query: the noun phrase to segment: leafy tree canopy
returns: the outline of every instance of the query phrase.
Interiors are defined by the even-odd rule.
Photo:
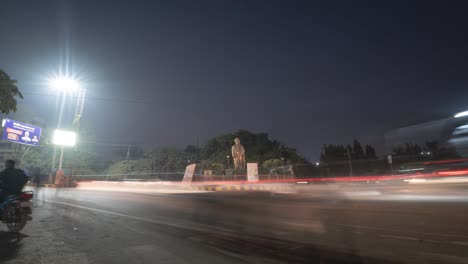
[[[325,144],[322,148],[322,150],[320,158],[321,162],[328,163],[347,161],[348,159],[348,153],[352,160],[377,159],[377,155],[375,149],[370,145],[366,144],[364,150],[359,140],[355,139],[352,145],[343,145]]]
[[[17,109],[17,102],[16,97],[23,99],[23,97],[17,86],[17,81],[12,79],[2,70],[0,70],[0,113],[8,113],[11,111],[15,112]]]
[[[260,164],[267,160],[284,158],[287,163],[295,164],[300,163],[307,163],[306,159],[297,153],[295,149],[286,146],[275,140],[270,139],[267,133],[253,133],[246,130],[240,130],[236,132],[223,135],[210,139],[201,150],[201,158],[207,160],[215,161],[219,163],[226,163],[226,157],[231,155],[231,147],[234,143],[234,138],[239,138],[246,151],[246,158],[247,162],[257,162]]]

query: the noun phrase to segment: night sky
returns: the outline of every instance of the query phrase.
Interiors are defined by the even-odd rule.
[[[53,127],[56,98],[46,83],[47,77],[67,67],[82,82],[88,93],[83,122],[95,129],[96,136],[103,142],[122,144],[134,143],[154,146],[195,144],[198,135],[201,144],[213,136],[243,128],[256,132],[266,132],[312,159],[317,157],[323,143],[348,143],[354,138],[375,145],[382,151],[384,133],[393,128],[450,116],[468,108],[468,9],[464,1],[438,1],[432,5],[429,1],[240,1],[217,0],[207,1],[41,1],[2,1],[0,8],[0,67],[18,81],[25,98],[19,105],[20,111],[43,117]],[[70,103],[67,110],[75,109]]]

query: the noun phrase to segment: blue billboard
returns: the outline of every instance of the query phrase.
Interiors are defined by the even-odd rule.
[[[36,126],[24,123],[9,119],[3,119],[3,127],[2,140],[8,141],[16,143],[28,145],[35,146],[39,145],[39,142],[41,134],[41,128]]]

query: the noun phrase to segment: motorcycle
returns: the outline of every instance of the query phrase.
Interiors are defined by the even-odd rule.
[[[26,191],[19,194],[11,195],[7,196],[4,202],[0,206],[0,221],[6,224],[9,231],[14,232],[18,232],[22,230],[25,226],[28,221],[32,220],[31,213],[32,215],[32,205],[33,191]]]

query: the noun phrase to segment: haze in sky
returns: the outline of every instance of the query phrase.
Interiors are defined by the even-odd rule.
[[[17,1],[3,2],[0,11],[0,67],[17,80],[25,98],[18,107],[24,111],[43,118],[53,127],[56,119],[56,93],[47,86],[47,78],[61,69],[77,77],[88,91],[83,122],[95,130],[96,136],[104,142],[128,144],[133,143],[158,146],[195,144],[197,136],[201,143],[210,137],[242,128],[257,132],[268,132],[272,137],[296,148],[310,158],[317,157],[322,143],[347,143],[356,138],[379,147],[383,145],[383,134],[393,128],[449,116],[468,108],[467,77],[468,68],[467,9],[466,2],[392,1],[239,1],[51,1],[30,1],[28,7]],[[74,105],[69,102],[66,110],[73,113]]]

